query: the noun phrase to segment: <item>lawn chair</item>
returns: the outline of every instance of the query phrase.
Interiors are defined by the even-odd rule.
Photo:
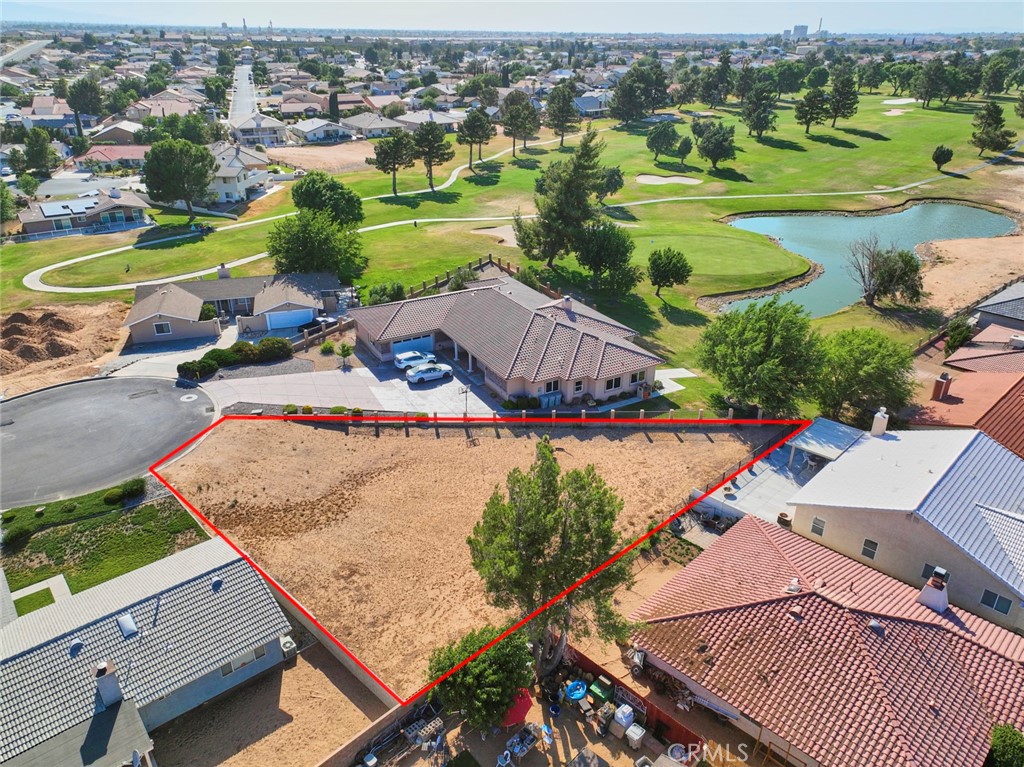
[[[553,730],[549,725],[545,724],[541,726],[541,732],[543,740],[546,746],[550,746],[553,745]]]
[[[512,763],[512,758],[511,754],[509,750],[505,750],[503,753],[498,755],[497,762],[497,767],[511,767]]]

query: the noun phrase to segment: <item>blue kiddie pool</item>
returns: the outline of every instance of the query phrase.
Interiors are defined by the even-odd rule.
[[[587,694],[587,687],[584,681],[576,680],[569,684],[566,690],[566,695],[570,700],[575,701],[582,700]]]

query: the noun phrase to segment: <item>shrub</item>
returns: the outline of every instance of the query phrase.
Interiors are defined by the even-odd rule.
[[[972,335],[972,328],[965,317],[961,315],[956,317],[950,321],[947,330],[947,339],[944,351],[947,357],[968,341]]]
[[[352,416],[361,417],[363,414],[363,409],[358,407],[354,407],[356,408],[352,408],[351,413]]]
[[[515,279],[525,285],[535,290],[540,290],[541,284],[535,268],[531,265],[519,270],[514,276]]]
[[[335,353],[335,346],[332,340],[326,340],[320,345],[320,350],[321,354],[328,355]]]
[[[636,395],[632,392],[622,391],[616,398],[621,401],[633,398]]]
[[[197,380],[208,377],[214,373],[219,369],[219,364],[213,359],[203,358],[196,360],[180,363],[177,367],[178,376],[184,379]]]
[[[141,495],[145,493],[146,487],[146,483],[144,478],[139,477],[129,480],[121,485],[120,489],[123,496],[127,498]]]
[[[215,305],[208,303],[203,303],[201,307],[199,318],[200,321],[205,321],[213,319],[217,316],[217,313]]]
[[[664,383],[662,380],[656,379],[652,385],[652,388],[656,391],[660,391],[664,389]]]
[[[535,397],[529,397],[528,403],[529,409],[536,409],[540,408],[540,402],[539,398]]]
[[[285,404],[283,407],[283,413],[286,415],[293,415],[298,413],[298,407],[293,404]]]
[[[447,284],[447,291],[456,291],[465,289],[467,283],[477,280],[477,276],[474,271],[467,267],[459,267],[454,273]]]
[[[215,362],[220,367],[228,367],[240,364],[242,360],[239,354],[229,349],[214,348],[205,353],[201,359]]]
[[[335,406],[330,408],[329,413],[332,415],[343,415],[348,412],[348,408],[344,406]]]
[[[290,358],[293,354],[293,348],[290,342],[286,339],[278,337],[268,337],[261,339],[258,345],[258,357],[259,361],[272,361]]]
[[[72,501],[68,501],[63,504],[60,508],[60,512],[66,514],[70,514],[74,512],[77,508],[77,504]]]
[[[308,415],[314,414],[313,413],[313,407],[310,405],[306,405],[302,406],[302,413]]]
[[[369,305],[392,302],[401,300],[405,298],[405,290],[403,285],[398,282],[391,282],[373,286],[369,289],[367,303]]]
[[[259,361],[259,350],[255,345],[247,341],[239,340],[234,343],[229,349],[233,354],[237,355],[241,363],[246,364],[254,363]]]
[[[9,549],[16,548],[30,537],[34,533],[34,528],[28,523],[21,522],[8,525],[3,532],[3,545],[5,549]]]
[[[116,488],[112,488],[105,493],[103,497],[103,502],[108,505],[116,505],[121,503],[123,499],[123,493],[120,487]]]
[[[506,410],[511,410],[516,409],[517,405],[512,399],[507,399],[502,402],[502,408]]]

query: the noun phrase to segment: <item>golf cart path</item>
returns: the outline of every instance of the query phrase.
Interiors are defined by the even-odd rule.
[[[56,286],[42,281],[46,274],[78,263],[156,244],[193,237],[199,233],[189,233],[155,240],[142,244],[124,246],[67,260],[32,271],[23,278],[23,284],[29,289],[41,292],[60,293],[96,293],[132,289],[138,286],[200,278],[217,272],[217,266],[182,274],[131,283],[82,287]],[[897,186],[880,189],[822,192],[732,194],[666,197],[607,205],[606,208],[625,208],[673,202],[711,201],[715,200],[776,199],[819,197],[837,197],[894,194],[948,178],[948,174],[937,174],[924,179]],[[420,223],[495,222],[514,220],[514,215],[483,217],[446,217],[407,219],[363,227],[356,230],[361,233]],[[1004,152],[956,173],[962,174],[971,173],[1007,158],[1024,144],[1024,138]],[[296,211],[244,222],[217,227],[215,231],[225,231],[252,226],[296,215]],[[470,165],[466,164],[454,168],[447,180],[435,186],[435,191],[449,188]],[[230,269],[268,257],[268,253],[263,252],[225,263]],[[514,151],[511,147],[488,157],[482,162],[488,162]],[[399,192],[398,196],[408,196],[429,193],[429,189]],[[385,194],[361,198],[365,201],[389,198],[394,195]],[[559,138],[535,143],[534,146],[557,143]],[[534,219],[535,215],[523,215],[523,219]],[[567,137],[574,138],[584,135],[579,133]],[[596,132],[604,132],[612,128],[604,128]]]

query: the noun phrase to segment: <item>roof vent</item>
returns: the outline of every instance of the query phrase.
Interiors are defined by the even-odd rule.
[[[218,593],[222,589],[223,585],[223,580],[220,576],[215,576],[211,581],[211,588],[214,593]]]
[[[73,638],[69,646],[69,656],[73,658],[77,657],[82,651],[84,648],[84,644],[79,638]]]
[[[882,406],[878,411],[874,417],[870,431],[871,436],[880,437],[886,433],[889,416],[886,411],[886,407]]]
[[[795,594],[801,592],[801,587],[799,582],[799,578],[795,577],[791,579],[789,585],[785,588],[786,593]]]
[[[138,630],[133,617],[130,613],[125,613],[117,618],[117,624],[122,634],[123,638],[127,639],[137,634]]]
[[[795,605],[790,607],[788,611],[789,615],[795,620],[799,621],[803,619],[803,607],[799,605]]]
[[[870,620],[868,625],[871,630],[877,635],[884,638],[885,634],[885,628],[883,624],[876,619]]]

